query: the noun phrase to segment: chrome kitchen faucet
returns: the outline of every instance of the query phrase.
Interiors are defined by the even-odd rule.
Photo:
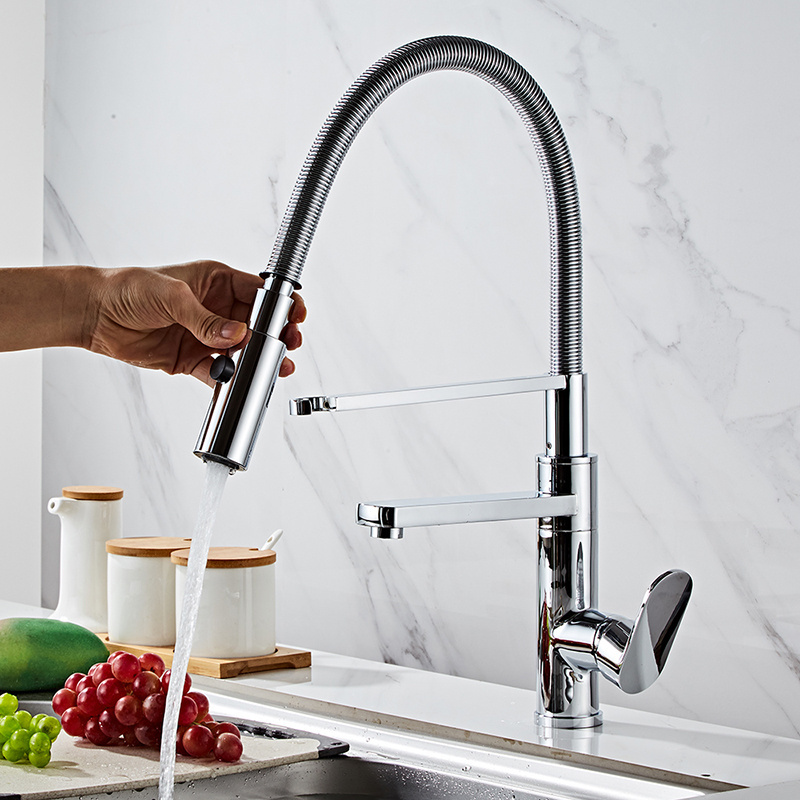
[[[292,402],[290,413],[300,415],[542,391],[546,402],[545,453],[538,456],[536,492],[360,503],[356,520],[378,538],[401,539],[404,528],[517,519],[538,519],[538,618],[537,723],[546,728],[590,728],[601,724],[597,675],[602,674],[629,694],[644,690],[661,674],[690,597],[692,581],[684,571],[669,571],[652,582],[635,621],[597,611],[597,456],[588,452],[586,380],[582,365],[582,270],[580,212],[573,165],[563,131],[548,100],[532,77],[506,54],[485,43],[460,37],[438,36],[413,42],[394,50],[367,70],[347,91],[327,119],[305,161],[289,202],[250,318],[251,340],[235,357],[219,356],[212,372],[218,382],[195,451],[202,460],[223,463],[233,470],[246,469],[286,349],[280,338],[316,227],[334,178],[354,138],[377,107],[396,89],[418,75],[439,70],[457,70],[475,74],[500,90],[515,108],[530,134],[543,172],[550,223],[551,275],[551,373],[545,376],[411,389],[381,393],[300,398]]]

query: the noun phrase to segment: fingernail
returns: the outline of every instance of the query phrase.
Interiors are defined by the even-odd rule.
[[[230,322],[226,322],[221,329],[220,334],[222,338],[232,341],[242,339],[242,329],[243,323]]]

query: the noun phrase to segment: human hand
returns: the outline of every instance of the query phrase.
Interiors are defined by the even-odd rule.
[[[191,374],[213,387],[214,383],[209,374],[214,355],[244,344],[248,333],[246,321],[257,291],[264,283],[257,275],[236,270],[219,262],[197,261],[185,264],[156,268],[130,268],[97,270],[99,280],[94,284],[86,327],[82,339],[87,349],[142,367],[162,370],[172,374]],[[293,293],[294,304],[281,337],[289,350],[295,350],[303,343],[298,325],[306,318],[306,308],[301,295]],[[280,369],[280,377],[294,373],[295,364],[285,357]]]

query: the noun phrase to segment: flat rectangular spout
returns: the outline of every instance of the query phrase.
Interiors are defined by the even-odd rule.
[[[577,498],[573,495],[540,495],[534,492],[506,493],[359,503],[357,513],[358,524],[370,527],[372,536],[378,538],[401,538],[405,527],[423,527],[467,523],[572,516],[577,513]]]
[[[332,412],[371,409],[465,399],[564,389],[568,388],[568,377],[563,375],[545,375],[539,376],[420,387],[389,391],[294,398],[290,403],[290,416],[305,416],[321,411]]]

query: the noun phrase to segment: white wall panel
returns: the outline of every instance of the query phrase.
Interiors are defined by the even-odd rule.
[[[38,266],[42,261],[42,233],[44,40],[45,36],[44,0],[0,0],[0,266]],[[0,521],[0,542],[3,553],[3,579],[0,583],[0,596],[20,602],[38,604],[40,600],[41,518],[41,470],[42,354],[38,350],[2,354],[2,389],[0,393],[0,482],[3,511]]]
[[[77,1],[48,4],[47,259],[108,265],[155,264],[210,256],[256,272],[263,266],[302,160],[328,112],[353,79],[389,49],[438,32],[479,37],[505,50],[529,69],[552,101],[572,149],[582,201],[585,241],[585,365],[590,378],[590,443],[600,458],[600,595],[604,611],[633,615],[649,582],[668,567],[685,567],[695,577],[696,593],[664,676],[651,691],[629,699],[604,686],[605,701],[792,736],[800,732],[800,537],[800,442],[798,438],[800,273],[796,266],[797,105],[799,5],[701,0],[694,4],[425,0],[142,2]],[[513,111],[497,91],[466,74],[421,77],[392,96],[360,133],[333,188],[303,275],[310,314],[296,374],[279,387],[249,473],[230,479],[216,542],[257,545],[278,525],[288,531],[279,547],[279,636],[283,641],[503,683],[532,686],[535,672],[535,530],[532,524],[481,525],[410,531],[401,543],[374,542],[352,522],[359,499],[518,490],[533,486],[535,453],[543,451],[541,399],[514,398],[306,419],[285,417],[287,397],[542,373],[549,365],[547,224],[542,181],[532,147]],[[46,357],[43,498],[69,482],[104,482],[125,486],[127,533],[176,535],[191,531],[202,478],[192,448],[209,399],[205,387],[77,352]]]

